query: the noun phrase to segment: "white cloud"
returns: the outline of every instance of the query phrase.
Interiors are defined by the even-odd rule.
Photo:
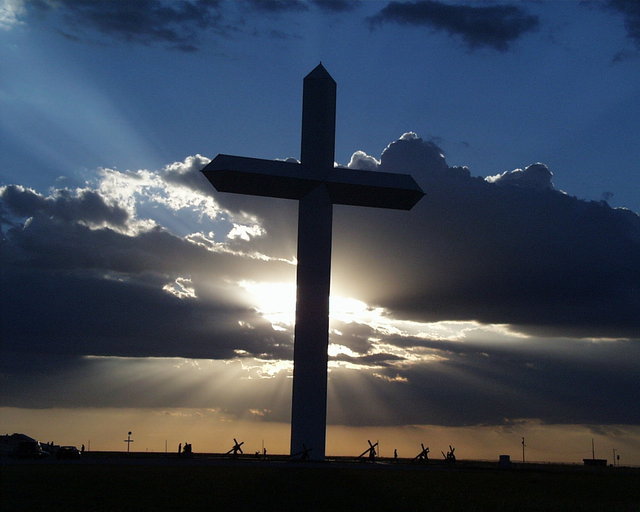
[[[227,234],[227,238],[233,240],[238,238],[245,241],[250,241],[251,238],[261,236],[265,234],[265,230],[259,225],[255,224],[250,226],[238,224],[234,224],[233,229]]]
[[[24,4],[24,0],[1,0],[0,7],[0,29],[8,30],[21,23],[19,17],[25,12]]]
[[[372,156],[366,154],[364,151],[359,150],[354,152],[347,166],[348,168],[353,169],[368,170],[373,171],[377,170],[381,162]]]
[[[551,180],[553,175],[546,165],[541,163],[536,163],[526,167],[525,169],[517,169],[486,177],[485,180],[490,183],[494,183],[500,185],[510,185],[525,188],[544,190],[550,190],[554,188]]]
[[[166,284],[162,289],[181,299],[186,298],[195,298],[197,297],[191,278],[178,277],[171,283]]]
[[[411,140],[415,140],[419,139],[419,136],[414,132],[405,132],[400,136],[398,140],[402,140],[406,141]]]
[[[206,194],[201,190],[195,190],[187,185],[194,178],[190,175],[197,173],[195,166],[191,165],[196,157],[187,157],[184,162],[176,162],[166,167],[166,172],[155,172],[147,170],[127,171],[121,171],[113,169],[101,169],[98,188],[105,196],[113,199],[127,207],[132,217],[136,216],[137,208],[141,202],[147,201],[161,205],[174,212],[189,210],[197,212],[199,216],[215,220],[223,211],[216,202],[211,192]],[[177,180],[175,176],[184,177],[183,181]]]

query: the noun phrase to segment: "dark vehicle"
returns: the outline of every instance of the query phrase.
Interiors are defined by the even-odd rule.
[[[20,458],[41,458],[49,455],[45,452],[44,452],[37,441],[21,441],[15,450],[12,454],[13,457]]]
[[[61,446],[56,453],[56,459],[80,459],[81,455],[78,449],[74,446]]]

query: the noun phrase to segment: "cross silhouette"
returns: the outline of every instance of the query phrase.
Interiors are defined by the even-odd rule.
[[[127,443],[127,451],[129,454],[130,450],[130,446],[132,442],[134,442],[135,441],[131,439],[132,432],[130,431],[129,430],[127,440],[122,441],[126,443]]]
[[[314,459],[321,460],[325,457],[330,276],[333,204],[376,207],[409,210],[421,199],[424,193],[410,175],[334,168],[336,83],[323,66],[320,64],[304,78],[303,93],[301,162],[296,163],[232,156],[220,154],[201,170],[217,191],[299,200],[298,229],[296,311],[294,337],[294,369],[291,428],[291,455],[306,451]]]

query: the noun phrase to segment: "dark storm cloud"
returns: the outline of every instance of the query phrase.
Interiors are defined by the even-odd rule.
[[[435,143],[407,134],[384,150],[379,169],[412,173],[427,194],[410,213],[346,207],[335,207],[333,263],[334,283],[372,304],[386,306],[392,315],[420,321],[475,320],[486,323],[510,324],[527,333],[545,335],[592,337],[635,337],[640,330],[640,217],[629,210],[610,208],[605,202],[583,201],[554,189],[551,171],[540,162],[521,169],[503,172],[486,179],[471,176],[465,167],[449,167],[441,149]],[[295,255],[296,202],[222,193],[216,198],[226,209],[258,215],[268,235],[251,241],[251,246],[267,254],[285,258]],[[367,333],[354,333],[353,328],[337,327],[343,335],[335,341],[363,354],[368,348]],[[210,185],[198,175],[195,163],[174,179],[204,192]],[[373,171],[378,165],[375,159],[362,153],[352,162]]]
[[[25,361],[12,354],[0,360],[0,372],[3,376],[3,385],[0,389],[0,404],[7,407],[38,408],[65,407],[71,408],[84,407],[167,407],[215,409],[228,417],[244,415],[252,408],[266,413],[263,419],[284,422],[290,420],[290,394],[281,390],[291,386],[291,379],[284,374],[272,379],[261,379],[260,385],[248,387],[242,377],[260,378],[256,368],[248,368],[256,362],[246,359],[227,364],[214,361],[194,361],[177,358],[169,359],[137,358],[85,358],[48,354],[28,358],[28,373],[17,367]],[[235,374],[230,386],[228,368]]]
[[[234,303],[224,296],[206,300],[191,298],[180,299],[162,290],[162,281],[152,276],[137,280],[105,279],[99,275],[30,270],[6,272],[2,279],[3,294],[0,303],[6,321],[3,327],[3,351],[27,354],[33,357],[45,357],[49,355],[98,355],[144,357],[181,357],[218,359],[235,357],[237,350],[267,358],[291,356],[289,351],[279,347],[291,345],[287,336],[275,331],[252,310]]]
[[[61,223],[54,219],[42,216],[34,216],[25,225],[9,229],[5,234],[6,238],[2,254],[2,261],[17,268],[35,268],[75,272],[121,273],[126,274],[156,273],[168,277],[188,274],[195,275],[210,274],[215,268],[215,279],[255,279],[259,276],[271,273],[274,278],[290,277],[291,268],[279,262],[267,262],[221,252],[211,252],[159,228],[143,232],[133,236],[125,235],[109,229],[91,229],[80,224]]]
[[[383,23],[393,22],[406,25],[425,26],[445,31],[454,36],[459,36],[470,48],[489,47],[502,51],[506,51],[512,43],[525,33],[536,29],[539,23],[538,17],[526,13],[520,6],[510,5],[479,6],[475,5],[452,5],[433,0],[426,0],[413,2],[390,2],[377,14],[368,20],[373,26]]]
[[[336,209],[334,249],[334,281],[350,283],[368,303],[386,306],[394,315],[415,320],[476,320],[484,323],[511,324],[531,334],[590,337],[636,337],[640,331],[640,217],[631,211],[611,208],[606,203],[581,200],[552,189],[549,170],[541,164],[495,176],[489,181],[471,176],[466,168],[449,168],[440,149],[434,143],[405,135],[386,149],[381,158],[380,170],[410,172],[418,181],[427,194],[410,213],[342,207]]]
[[[607,6],[623,15],[625,22],[625,26],[628,37],[632,39],[636,46],[640,49],[640,3],[636,0],[608,0]]]
[[[382,367],[389,367],[391,363],[399,361],[403,359],[402,357],[393,354],[379,353],[371,354],[360,356],[352,356],[342,353],[330,358],[330,360],[335,361],[347,362],[352,364],[359,365]]]
[[[514,330],[555,335],[560,338],[517,340],[489,332],[474,341],[469,333],[464,342],[390,335],[365,324],[334,322],[331,340],[354,352],[335,356],[330,378],[333,399],[329,406],[331,422],[349,424],[496,424],[518,418],[540,418],[543,422],[637,423],[638,304],[640,226],[637,214],[574,198],[553,189],[551,172],[541,163],[485,179],[472,177],[465,167],[449,167],[438,145],[408,133],[383,151],[380,169],[413,173],[427,194],[410,213],[336,206],[334,223],[333,282],[369,304],[385,306],[387,317],[415,320],[477,320],[483,323],[511,324]],[[184,385],[170,362],[154,367],[148,356],[278,360],[291,358],[291,335],[276,331],[240,299],[231,283],[241,280],[293,281],[293,266],[229,253],[208,251],[159,227],[127,235],[110,228],[135,221],[123,206],[108,201],[94,191],[96,203],[83,201],[84,193],[53,191],[48,197],[20,187],[6,187],[1,196],[4,227],[8,226],[1,245],[2,404],[22,406],[223,406],[235,410],[248,402],[264,408],[265,396],[252,395],[231,404],[224,392],[196,393],[211,382],[204,378]],[[246,242],[246,249],[271,248],[277,253],[292,240],[289,256],[295,254],[295,202],[228,194],[214,195],[227,209],[259,216],[269,235]],[[197,169],[207,160],[195,157],[158,173],[168,184],[213,193]],[[271,419],[288,420],[288,400],[271,404]],[[633,342],[570,340],[570,336],[632,337]],[[135,361],[81,359],[85,355],[140,357]],[[287,383],[284,374],[259,387],[261,393]],[[147,388],[147,392],[129,393],[122,382]],[[372,397],[394,412],[370,406]],[[375,159],[362,157],[354,160],[375,167]],[[171,284],[181,298],[163,288]],[[136,371],[148,364],[143,378]]]
[[[158,365],[141,380],[167,393],[162,399],[155,393],[131,393],[132,386],[141,386],[139,374],[131,381],[130,366],[118,359],[110,363],[82,356],[110,356],[141,358],[247,359],[278,360],[291,358],[292,341],[289,333],[274,330],[271,325],[250,308],[238,287],[229,284],[241,279],[261,279],[270,274],[275,281],[291,280],[292,267],[283,263],[250,258],[238,253],[212,252],[157,227],[128,235],[108,227],[94,228],[103,224],[124,228],[134,221],[123,207],[106,203],[96,191],[83,190],[75,194],[55,189],[48,197],[16,185],[0,189],[0,208],[4,232],[0,249],[0,336],[0,373],[3,383],[0,403],[19,407],[148,405],[159,400],[178,406],[189,402],[183,390],[158,375]],[[175,362],[161,366],[162,373],[172,373]],[[179,174],[176,165],[165,172]],[[121,386],[125,382],[132,385],[127,389]]]
[[[63,28],[57,30],[64,37],[77,43],[86,39],[93,30],[120,41],[147,44],[163,43],[174,49],[186,52],[199,51],[201,41],[208,35],[214,34],[225,38],[241,30],[254,35],[263,34],[273,38],[282,39],[299,38],[299,36],[277,28],[258,29],[255,25],[260,23],[265,14],[270,14],[277,18],[288,13],[301,14],[308,12],[311,5],[326,13],[340,13],[350,11],[357,7],[357,3],[344,0],[226,0],[183,0],[172,2],[160,0],[139,0],[132,2],[113,0],[100,1],[86,0],[37,0],[27,4],[29,11],[48,16],[61,16]]]
[[[0,197],[3,207],[10,213],[17,216],[28,217],[35,215],[43,215],[52,216],[66,222],[80,221],[93,225],[99,225],[106,224],[120,227],[124,226],[129,216],[127,211],[117,205],[107,203],[103,197],[93,190],[79,190],[75,192],[64,189],[57,190],[53,196],[46,197],[30,189],[17,185],[10,185],[5,187],[0,187]]]
[[[107,205],[97,193],[85,190],[73,195],[60,189],[45,197],[23,187],[9,186],[0,190],[0,209],[5,229],[0,257],[3,271],[0,275],[3,353],[26,354],[149,356],[176,356],[213,359],[234,357],[235,350],[241,350],[243,357],[253,355],[268,359],[285,357],[289,355],[290,336],[276,331],[242,300],[239,290],[227,284],[242,279],[258,279],[270,274],[276,280],[291,279],[291,266],[280,262],[257,260],[237,253],[213,252],[159,228],[149,229],[130,236],[109,228],[92,229],[90,225],[123,226],[129,219],[127,211],[116,205]],[[29,217],[25,223],[17,217]]]
[[[259,11],[279,13],[283,12],[300,11],[305,11],[309,9],[307,3],[301,0],[243,0],[252,8]]]
[[[332,12],[344,12],[352,10],[357,7],[357,1],[351,0],[311,0],[312,4],[325,11]]]
[[[337,403],[329,404],[330,422],[351,425],[391,425],[424,424],[456,425],[501,424],[520,418],[538,418],[544,423],[605,424],[637,424],[640,420],[640,407],[638,403],[636,362],[640,356],[640,342],[622,342],[586,343],[573,340],[547,340],[529,344],[468,344],[457,342],[437,341],[434,354],[444,356],[444,359],[403,367],[390,365],[373,372],[344,371],[331,373],[332,396]],[[382,407],[373,408],[369,405],[372,397],[393,407],[393,415]]]
[[[333,329],[330,335],[331,343],[342,345],[359,354],[367,354],[372,346],[370,338],[376,336],[376,331],[371,327],[365,324],[355,322],[347,323],[333,320],[332,325]]]
[[[63,15],[68,30],[73,32],[70,37],[75,38],[87,28],[97,30],[102,33],[117,39],[147,44],[159,42],[170,44],[173,48],[187,52],[197,50],[198,32],[208,30],[224,31],[218,0],[201,0],[170,2],[164,2],[160,0],[137,0],[133,3],[116,0],[99,1],[89,0],[39,0],[28,4],[34,10],[50,14],[59,13]]]
[[[544,423],[575,424],[637,424],[640,419],[636,381],[640,343],[614,342],[586,343],[574,340],[556,339],[506,343],[438,340],[415,340],[386,339],[398,345],[422,346],[438,359],[408,365],[395,355],[375,354],[358,358],[339,355],[331,360],[376,367],[366,371],[332,367],[330,374],[329,422],[333,424],[377,426],[382,425],[433,424],[456,426],[467,425],[508,425],[522,418],[536,418]],[[288,421],[290,410],[288,395],[277,391],[288,384],[286,372],[244,390],[239,384],[232,395],[214,387],[217,382],[226,382],[220,372],[201,365],[180,367],[179,361],[127,360],[101,360],[64,357],[51,351],[37,357],[17,358],[14,352],[0,359],[0,368],[4,377],[1,396],[3,405],[39,407],[65,406],[120,407],[222,407],[225,411],[238,414],[248,407],[270,408],[269,420]],[[15,369],[25,360],[29,362],[27,370]]]

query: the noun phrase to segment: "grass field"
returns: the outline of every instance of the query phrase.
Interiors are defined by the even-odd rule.
[[[640,471],[605,468],[599,471],[539,469],[514,470],[459,468],[421,468],[394,466],[375,468],[358,464],[352,467],[268,465],[257,462],[245,464],[199,464],[101,463],[84,461],[67,463],[22,463],[1,465],[0,509],[4,512],[19,511],[226,511],[242,510],[261,511],[317,510],[462,511],[640,511]]]

